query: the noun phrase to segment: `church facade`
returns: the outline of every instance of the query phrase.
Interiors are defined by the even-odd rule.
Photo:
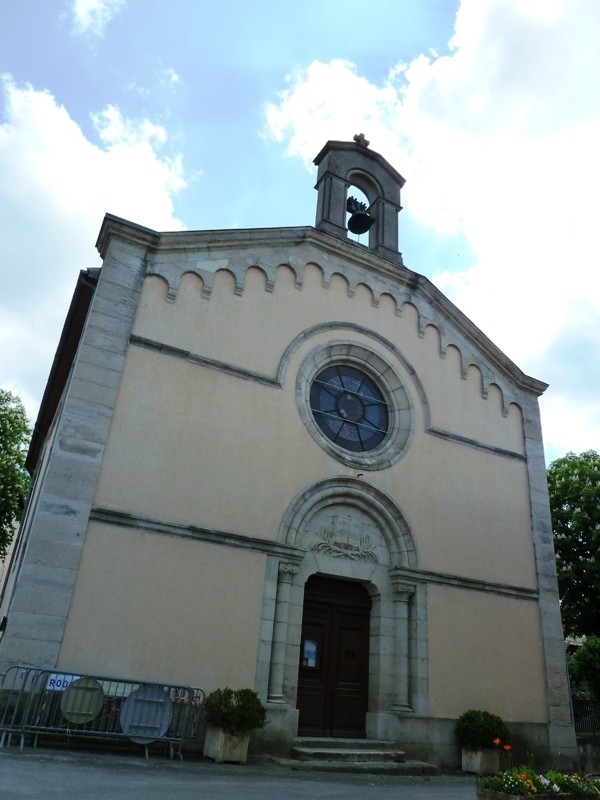
[[[547,385],[524,374],[427,279],[405,267],[397,245],[402,176],[357,136],[354,142],[328,142],[318,156],[316,227],[159,233],[107,214],[97,242],[103,267],[81,273],[47,388],[30,451],[33,486],[2,592],[0,670],[16,663],[212,688],[254,687],[267,706],[269,722],[256,746],[283,753],[296,735],[396,740],[411,756],[456,766],[455,719],[468,708],[483,708],[503,716],[519,741],[535,752],[575,754],[537,399]],[[369,237],[366,246],[348,239],[348,225]],[[355,187],[369,199],[364,206],[351,197]]]

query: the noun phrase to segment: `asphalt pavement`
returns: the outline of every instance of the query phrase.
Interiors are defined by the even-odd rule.
[[[147,760],[143,756],[84,752],[71,750],[37,750],[12,747],[0,749],[0,800],[151,800],[264,800],[268,798],[284,798],[288,800],[410,800],[475,800],[475,782],[473,776],[458,774],[431,776],[400,776],[296,771],[288,766],[260,763],[218,765],[206,760],[172,761],[155,756]]]

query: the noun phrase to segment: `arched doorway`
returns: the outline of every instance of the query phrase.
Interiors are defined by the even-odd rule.
[[[369,661],[369,634],[371,601],[365,588],[357,582],[316,575],[309,578],[305,586],[299,668],[297,702],[299,713],[299,735],[362,738],[366,736],[366,716],[368,705]]]
[[[427,713],[427,594],[418,574],[419,559],[411,531],[397,505],[387,495],[363,481],[346,477],[326,479],[303,489],[290,504],[280,524],[279,541],[289,558],[280,553],[268,556],[257,666],[257,685],[266,687],[271,730],[279,729],[287,736],[345,736],[349,738],[398,739],[400,714]],[[327,664],[335,663],[340,637],[331,633],[341,629],[348,639],[363,641],[362,649],[349,647],[338,695],[346,693],[349,721],[339,717],[332,699],[335,695],[335,673],[319,672],[317,659],[325,642],[329,644]],[[354,652],[362,656],[353,668],[360,688],[352,698],[349,676]],[[352,594],[344,600],[344,586]],[[317,579],[323,581],[319,598]],[[352,628],[362,617],[364,625]],[[344,616],[344,605],[351,611]]]

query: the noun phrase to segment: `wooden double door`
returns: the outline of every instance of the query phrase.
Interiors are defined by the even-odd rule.
[[[362,738],[366,737],[365,722],[368,703],[370,599],[366,590],[356,582],[313,576],[307,582],[305,589],[298,688],[299,735]]]

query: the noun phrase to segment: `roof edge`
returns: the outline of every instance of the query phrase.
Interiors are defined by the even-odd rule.
[[[382,156],[377,152],[364,145],[360,145],[355,142],[329,140],[323,147],[312,162],[318,167],[330,150],[343,150],[356,152],[368,157],[375,161],[386,171],[391,175],[401,188],[405,185],[406,181],[404,177]]]
[[[161,236],[159,232],[112,214],[106,212],[101,226],[96,243],[96,248],[103,260],[106,256],[109,242],[111,237],[115,236],[147,246],[157,243]]]
[[[313,244],[358,266],[367,269],[382,278],[401,282],[412,290],[421,292],[470,340],[521,389],[539,396],[548,388],[548,384],[526,374],[497,346],[440,290],[426,277],[350,240],[344,240],[310,226],[266,228],[197,230],[158,232],[108,213],[104,219],[97,244],[100,253],[104,258],[111,236],[137,244],[154,253],[184,250],[192,246],[209,249],[214,252],[234,246],[243,247],[277,243],[282,246],[295,246],[301,244]],[[353,143],[341,143],[353,147],[359,147]]]
[[[25,465],[30,475],[35,471],[42,448],[59,406],[78,348],[84,326],[100,275],[100,267],[80,271],[55,354],[32,434]]]

